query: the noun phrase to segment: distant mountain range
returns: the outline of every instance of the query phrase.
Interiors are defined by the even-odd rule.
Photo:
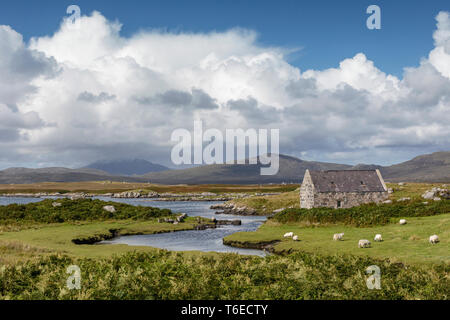
[[[83,168],[83,169],[87,168],[101,170],[110,174],[115,175],[125,175],[129,176],[136,175],[141,175],[152,172],[157,172],[169,170],[167,167],[157,164],[152,163],[146,160],[138,159],[128,160],[127,159],[123,160],[101,161],[92,163]]]
[[[339,164],[318,162],[304,161],[294,157],[284,155],[280,155],[279,162],[279,171],[277,175],[271,176],[261,176],[260,173],[261,164],[252,165],[248,164],[243,165],[231,164],[209,165],[180,170],[176,170],[145,174],[144,177],[155,183],[172,184],[212,184],[216,183],[221,184],[255,184],[291,182],[298,183],[303,176],[306,169],[315,170],[343,170],[351,168],[351,166]]]
[[[1,171],[0,172],[0,184],[25,184],[45,182],[72,182],[95,181],[122,181],[139,182],[143,180],[132,177],[115,176],[103,171],[94,169],[72,169],[56,167],[54,168],[28,169],[29,168],[11,168]]]
[[[361,164],[354,166],[350,165],[310,161],[306,161],[290,156],[280,155],[280,169],[277,175],[271,176],[260,176],[261,165],[234,165],[230,164],[216,165],[207,165],[193,168],[178,170],[169,170],[165,167],[142,160],[129,160],[95,163],[81,169],[53,168],[35,169],[13,168],[0,171],[0,184],[18,184],[44,182],[109,181],[148,182],[166,184],[254,184],[277,183],[300,183],[306,169],[313,170],[355,170],[380,169],[385,180],[391,182],[450,182],[450,152],[437,152],[432,154],[422,155],[402,163],[390,166],[367,165]],[[143,170],[148,170],[152,171],[142,174]]]
[[[435,152],[437,153],[419,156],[409,161],[403,163],[385,167],[376,165],[369,165],[361,164],[354,166],[350,165],[310,161],[306,161],[293,157],[284,155],[280,155],[280,168],[278,174],[274,176],[261,176],[260,171],[261,165],[212,165],[180,170],[176,170],[145,174],[144,177],[155,183],[170,184],[209,184],[213,183],[234,184],[295,183],[300,183],[306,170],[357,170],[380,169],[385,180],[395,182],[401,181],[420,182],[450,182],[450,152]]]

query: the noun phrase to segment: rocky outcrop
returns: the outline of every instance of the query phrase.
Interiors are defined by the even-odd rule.
[[[254,242],[242,241],[229,240],[225,238],[223,240],[223,244],[229,246],[239,248],[251,249],[264,250],[270,252],[274,252],[274,248],[273,250],[274,245],[280,242],[280,240]]]
[[[230,203],[224,203],[226,204],[214,205],[209,208],[216,210],[220,210],[222,211],[217,211],[216,214],[221,214],[242,215],[258,215],[258,213],[255,209],[244,206],[238,206],[234,204]]]
[[[240,225],[242,224],[241,220],[216,220],[216,225]]]
[[[147,192],[140,190],[136,191],[127,191],[119,193],[115,193],[110,197],[115,198],[157,198],[159,197],[158,193],[150,191],[151,192]]]
[[[198,230],[215,229],[216,228],[216,224],[215,224],[201,223],[203,224],[198,224],[193,227],[195,228],[193,229]]]
[[[450,199],[450,190],[445,188],[439,188],[435,187],[430,190],[426,191],[423,195],[422,193],[422,198],[432,200],[438,201],[442,199]]]

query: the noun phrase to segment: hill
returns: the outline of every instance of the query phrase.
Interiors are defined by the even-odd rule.
[[[396,182],[402,181],[417,182],[450,182],[450,152],[437,152],[430,154],[418,156],[411,160],[398,164],[381,168],[381,171],[385,180]]]
[[[26,184],[44,182],[71,182],[94,181],[104,181],[108,180],[113,181],[126,181],[135,182],[142,181],[142,179],[129,177],[114,176],[100,170],[90,169],[73,169],[54,167],[56,168],[27,169],[29,168],[11,168],[1,171],[0,172],[0,184]]]
[[[83,168],[84,169],[88,168],[100,170],[113,175],[142,175],[151,172],[157,172],[169,170],[167,167],[157,164],[152,163],[146,160],[139,159],[135,159],[131,160],[124,159],[122,160],[100,161],[92,163]]]
[[[174,184],[209,184],[213,183],[222,184],[253,184],[276,183],[299,183],[299,180],[303,175],[306,169],[315,170],[343,170],[351,168],[349,165],[309,161],[305,161],[294,157],[284,155],[280,155],[279,170],[278,174],[273,176],[261,176],[260,173],[261,164],[230,164],[210,165],[180,170],[174,170],[155,173],[149,173],[142,176],[153,183]]]
[[[212,183],[231,184],[300,183],[306,170],[306,169],[313,170],[358,170],[379,169],[386,181],[399,182],[399,181],[422,182],[450,182],[450,152],[435,152],[437,153],[419,156],[409,161],[394,165],[385,167],[377,165],[371,165],[359,164],[354,166],[342,164],[309,161],[305,161],[294,157],[284,155],[280,155],[280,169],[277,175],[271,176],[261,176],[260,171],[261,165],[232,165],[228,164],[218,165],[211,165],[179,170],[166,171],[157,173],[150,173],[142,176],[153,183],[172,184],[208,184]]]
[[[44,182],[71,182],[94,181],[106,181],[147,182],[165,184],[241,184],[300,183],[306,169],[313,170],[346,170],[351,169],[355,170],[380,169],[385,180],[391,182],[450,182],[450,152],[437,152],[432,154],[422,155],[408,161],[390,166],[384,166],[359,164],[355,166],[342,164],[308,161],[285,155],[280,155],[280,169],[277,175],[271,176],[260,176],[261,164],[252,165],[248,164],[242,165],[225,164],[217,165],[207,165],[193,168],[178,170],[168,170],[137,175],[133,172],[142,172],[150,167],[138,160],[136,168],[125,169],[125,165],[132,167],[133,162],[109,162],[112,164],[116,163],[118,167],[109,167],[110,172],[91,168],[74,169],[60,168],[47,168],[39,169],[13,168],[0,171],[0,184],[20,184]],[[166,167],[157,165],[151,169],[161,170]],[[120,176],[113,172],[120,172],[124,172]],[[124,164],[122,168],[120,164]]]

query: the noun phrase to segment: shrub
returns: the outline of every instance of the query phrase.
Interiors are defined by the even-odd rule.
[[[450,200],[433,201],[425,204],[420,200],[406,202],[395,202],[391,204],[367,204],[356,207],[343,209],[323,208],[301,209],[288,209],[276,214],[271,218],[275,221],[283,223],[296,222],[303,222],[325,224],[332,224],[339,223],[361,227],[389,224],[391,218],[406,217],[412,217],[431,216],[450,212]]]
[[[27,204],[11,204],[7,206],[0,206],[0,225],[15,224],[40,223],[56,223],[80,221],[113,220],[135,219],[136,220],[147,220],[158,217],[167,216],[172,214],[171,210],[148,207],[136,206],[114,202],[105,202],[100,200],[84,199],[75,200],[63,199],[57,200],[62,205],[54,208],[52,204],[55,200],[48,199],[40,202]],[[102,208],[107,205],[113,205],[117,212],[111,213]]]
[[[161,250],[148,253],[135,252],[103,260],[81,259],[77,260],[66,256],[51,256],[13,266],[7,266],[0,269],[0,299],[191,299],[224,299],[229,300],[244,299],[271,300],[307,299],[449,299],[449,276],[450,269],[448,265],[408,266],[383,260],[344,255],[326,256],[304,253],[298,253],[287,256],[271,256],[264,258],[226,254],[215,257],[191,256]],[[66,268],[70,265],[78,265],[81,270],[81,290],[66,290]],[[369,290],[366,285],[367,276],[366,267],[376,264],[381,268],[381,290]]]

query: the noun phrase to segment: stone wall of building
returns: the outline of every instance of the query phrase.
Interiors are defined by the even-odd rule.
[[[301,185],[300,192],[300,206],[301,208],[310,209],[314,207],[314,188],[311,177],[308,171],[305,174],[304,179]]]
[[[337,192],[333,192],[319,193],[315,192],[313,196],[313,207],[319,207],[342,208],[349,208],[363,204],[375,202],[378,203],[388,199],[388,192],[343,192],[341,193]]]

